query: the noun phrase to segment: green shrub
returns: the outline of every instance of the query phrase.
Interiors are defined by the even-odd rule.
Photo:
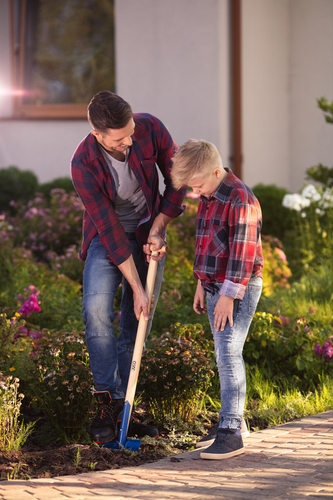
[[[45,262],[49,262],[48,252],[54,252],[59,255],[63,255],[68,247],[72,245],[78,245],[82,237],[82,217],[83,213],[81,201],[74,192],[68,194],[62,189],[53,189],[49,201],[42,193],[36,193],[36,196],[26,204],[19,201],[14,204],[16,211],[16,215],[8,220],[11,226],[11,230],[8,229],[9,236],[14,239],[14,246],[22,246],[32,251],[37,260],[41,260]]]
[[[278,289],[290,287],[288,280],[292,274],[289,268],[286,256],[283,250],[282,244],[279,239],[263,235],[262,240],[263,253],[265,265],[263,271],[263,295],[268,296],[275,292]]]
[[[72,181],[70,177],[61,177],[49,182],[41,184],[39,184],[38,188],[38,192],[42,193],[44,195],[48,198],[51,198],[51,191],[54,189],[61,189],[65,191],[66,193],[70,193],[75,191]]]
[[[332,326],[327,326],[321,329],[309,314],[307,318],[302,317],[294,318],[285,317],[281,315],[277,316],[264,312],[256,312],[244,347],[244,360],[250,366],[257,365],[262,372],[266,374],[266,378],[279,381],[282,372],[287,380],[293,384],[297,383],[305,389],[313,388],[318,384],[320,375],[325,371],[329,374],[333,367],[329,365],[325,366],[319,361],[314,352],[317,343],[323,344],[332,334]]]
[[[7,168],[0,169],[0,212],[7,211],[14,213],[15,209],[9,204],[13,201],[21,200],[25,202],[32,198],[37,189],[38,184],[38,180],[36,176],[33,172],[27,170],[23,172],[13,165]]]
[[[84,328],[81,312],[82,304],[81,285],[56,271],[50,270],[46,264],[36,262],[29,251],[21,248],[15,248],[10,252],[9,250],[6,256],[11,275],[11,282],[7,283],[7,287],[0,290],[0,309],[6,307],[12,316],[18,310],[17,299],[19,294],[33,284],[41,293],[40,297],[42,301],[42,310],[39,312],[33,312],[26,321],[27,327],[36,331],[44,329],[51,330],[70,330],[75,329],[80,330]],[[0,256],[3,250],[0,245]]]
[[[44,332],[43,338],[39,340],[39,347],[36,353],[35,361],[37,368],[35,372],[35,377],[30,389],[35,396],[39,407],[47,418],[47,425],[61,442],[70,442],[81,439],[86,439],[86,429],[93,407],[93,394],[94,390],[92,377],[89,365],[89,359],[84,340],[84,334],[72,330],[72,332]]]
[[[0,371],[6,376],[13,375],[13,374],[23,382],[24,390],[25,393],[25,384],[29,382],[34,368],[32,357],[30,355],[34,348],[34,342],[33,338],[22,334],[22,329],[25,328],[25,322],[17,312],[10,320],[5,313],[0,315]]]
[[[152,340],[153,348],[145,351],[142,358],[141,373],[139,380],[139,387],[143,392],[143,398],[147,403],[156,425],[162,424],[167,415],[172,417],[178,414],[183,421],[190,421],[196,416],[202,406],[203,396],[209,387],[211,379],[214,374],[211,368],[210,354],[212,357],[213,342],[206,340],[202,335],[202,325],[178,325],[173,333],[179,338],[171,338],[170,334],[165,334],[161,338]]]
[[[270,235],[279,239],[284,243],[285,241],[286,233],[294,224],[294,219],[293,214],[291,214],[289,210],[282,206],[282,201],[284,197],[288,192],[285,188],[281,188],[274,185],[258,184],[251,189],[258,199],[262,209],[263,222],[262,231],[262,235]]]

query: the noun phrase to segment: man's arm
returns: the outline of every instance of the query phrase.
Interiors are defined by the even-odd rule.
[[[167,225],[172,218],[160,212],[155,219],[152,226],[147,239],[147,244],[143,248],[147,256],[147,259],[149,262],[152,251],[156,251],[161,250],[165,243],[163,236],[164,231]],[[162,260],[167,249],[160,251],[158,257],[152,257],[156,260]],[[153,247],[150,246],[153,245]]]
[[[150,320],[149,319],[148,304],[148,297],[143,287],[136,268],[132,255],[121,264],[118,267],[121,272],[130,285],[133,292],[134,310],[137,320],[139,320],[142,311],[146,321]]]

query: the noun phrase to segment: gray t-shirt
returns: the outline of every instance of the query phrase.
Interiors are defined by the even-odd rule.
[[[101,147],[100,148],[109,168],[116,185],[116,190],[115,211],[126,233],[127,232],[135,232],[138,226],[141,217],[146,208],[146,201],[141,188],[134,174],[128,164],[128,151],[127,149],[125,161],[122,162],[117,160]]]

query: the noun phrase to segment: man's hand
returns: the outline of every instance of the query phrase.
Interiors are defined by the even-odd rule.
[[[233,307],[234,299],[230,297],[225,296],[221,296],[218,301],[215,307],[214,314],[215,315],[214,322],[214,327],[216,331],[224,331],[225,326],[228,320],[231,327],[233,326]]]
[[[133,291],[134,311],[137,320],[139,320],[142,311],[145,320],[148,321],[149,319],[148,302],[148,297],[143,287],[136,268],[132,254],[128,259],[118,266],[119,269],[122,273],[130,285]]]
[[[163,259],[167,250],[163,236],[166,225],[170,222],[171,218],[160,212],[155,219],[152,226],[147,239],[147,244],[143,246],[147,261],[149,262],[150,258],[159,261]],[[152,251],[160,251],[158,256],[151,257]]]
[[[133,290],[134,312],[137,319],[139,321],[141,313],[142,312],[145,320],[147,321],[149,320],[148,303],[149,303],[147,294],[146,293],[143,288],[143,287],[136,289],[135,291],[133,288]]]
[[[206,310],[205,301],[206,293],[204,289],[201,284],[200,280],[198,280],[197,287],[194,298],[193,307],[194,311],[198,314],[200,315],[205,313],[207,309]]]

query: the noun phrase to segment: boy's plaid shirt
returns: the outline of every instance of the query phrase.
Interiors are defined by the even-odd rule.
[[[117,266],[129,258],[132,252],[131,245],[115,211],[116,187],[103,155],[94,136],[90,133],[79,145],[74,154],[71,163],[71,173],[74,186],[83,203],[85,209],[83,219],[83,240],[79,258],[85,260],[92,239],[99,233],[101,243],[105,246],[109,258]],[[129,165],[136,177],[147,201],[147,208],[142,216],[136,234],[139,245],[145,244],[152,224],[159,211],[173,219],[182,213],[184,207],[181,205],[184,197],[185,189],[177,191],[173,188],[170,175],[172,164],[172,158],[177,147],[168,131],[161,121],[149,114],[133,114],[135,129],[132,139],[133,143],[128,156]],[[166,187],[162,197],[159,192],[159,178],[156,163],[162,173]]]
[[[214,283],[223,283],[220,294],[239,299],[243,298],[248,281],[253,276],[262,277],[261,271],[263,267],[263,258],[260,233],[262,224],[262,218],[261,209],[258,201],[250,189],[227,168],[228,173],[214,195],[208,199],[202,195],[198,210],[196,224],[196,241],[194,271],[194,276],[199,279],[206,290],[214,291]]]

